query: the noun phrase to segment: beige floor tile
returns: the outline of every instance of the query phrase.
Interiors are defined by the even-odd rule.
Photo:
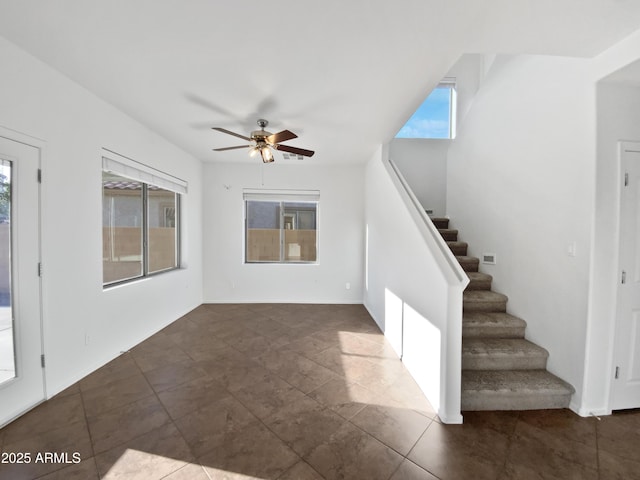
[[[348,383],[345,378],[337,376],[335,378],[327,382],[309,393],[309,396],[346,419],[350,419],[368,405],[378,403],[378,397],[376,394],[356,383]]]
[[[408,459],[441,479],[452,480],[471,478],[482,480],[493,480],[497,478],[503,468],[508,449],[509,437],[494,430],[465,425],[443,425],[437,422],[433,421],[408,455]]]
[[[239,478],[254,477],[260,479],[277,479],[293,465],[300,460],[298,455],[259,422],[255,422],[238,429],[226,432],[214,449],[205,455],[199,458],[199,462],[204,466],[206,471],[214,478],[218,478],[219,472],[237,473]]]
[[[175,420],[217,401],[230,396],[229,391],[219,382],[206,376],[166,389],[156,394],[173,420]]]
[[[214,449],[235,431],[253,423],[260,422],[249,410],[233,397],[228,397],[213,403],[197,411],[185,416],[174,422],[189,445],[193,453],[197,456],[201,456]]]
[[[156,393],[169,389],[174,388],[194,380],[201,379],[207,375],[205,370],[199,367],[194,360],[189,360],[165,366],[144,373],[147,380]]]
[[[96,456],[95,460],[102,479],[118,479],[137,480],[160,479],[180,469],[193,461],[194,457],[180,433],[173,424],[167,424]]]
[[[317,472],[307,463],[301,460],[288,470],[285,474],[281,476],[278,480],[323,480],[323,477]]]
[[[375,405],[368,405],[352,418],[351,422],[376,438],[402,455],[406,456],[430,424],[432,420],[417,412],[403,408]]]
[[[58,463],[0,464],[0,480],[84,479],[132,478],[180,480],[315,480],[324,479],[439,480],[456,479],[526,480],[533,479],[640,480],[640,413],[635,411],[596,418],[582,418],[567,410],[511,412],[463,412],[464,425],[443,425],[433,408],[362,305],[262,304],[211,304],[198,307],[158,333],[0,430],[0,449],[4,452],[27,452],[32,456],[46,452],[80,456],[80,463]]]
[[[10,444],[37,436],[48,431],[78,423],[86,425],[84,412],[81,395],[78,393],[74,394],[55,398],[43,403],[13,422],[3,429],[3,444]]]
[[[309,397],[305,397],[284,407],[271,416],[263,420],[268,428],[284,441],[297,453],[302,457],[325,440],[346,422],[346,420]]]
[[[347,422],[324,442],[318,446],[305,457],[306,461],[327,480],[345,479],[388,480],[404,459],[403,457],[368,434],[351,424]]]
[[[400,466],[393,475],[390,480],[437,480],[437,477],[410,461],[405,459]]]
[[[134,375],[99,386],[83,392],[82,396],[84,404],[85,412],[88,418],[93,418],[117,407],[131,403],[154,394],[153,390],[144,375],[137,371]]]
[[[24,463],[0,463],[0,480],[15,480],[36,478],[72,465],[76,457],[82,461],[90,459],[93,454],[90,438],[86,423],[82,421],[43,432],[35,436],[31,436],[13,443],[5,442],[2,452],[20,454]],[[58,460],[46,457],[46,453],[58,455]]]
[[[88,420],[91,437],[95,454],[99,454],[158,428],[170,422],[170,418],[165,409],[154,394],[132,403],[118,407]]]

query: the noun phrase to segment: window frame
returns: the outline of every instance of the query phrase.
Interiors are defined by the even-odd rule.
[[[441,140],[451,140],[455,139],[457,131],[457,82],[455,77],[445,77],[437,84],[416,110],[398,132],[394,138]],[[418,111],[437,89],[449,89],[449,99],[448,126],[447,130],[448,136],[444,137],[436,136],[398,136],[403,129],[409,124]]]
[[[245,189],[243,193],[243,264],[250,265],[268,264],[273,265],[316,265],[320,263],[319,232],[320,206],[320,192],[315,190],[311,191],[271,190],[257,190]],[[278,203],[279,258],[278,260],[249,260],[249,218],[248,211],[250,202]],[[287,229],[285,219],[290,213],[285,205],[290,203],[307,204],[313,205],[312,210],[315,216],[315,260],[287,260],[285,233]]]
[[[142,199],[141,212],[141,226],[142,232],[141,237],[141,261],[142,265],[141,273],[133,276],[116,280],[105,282],[104,275],[104,256],[103,260],[102,287],[106,289],[172,271],[181,269],[182,259],[182,197],[187,191],[187,183],[182,180],[110,151],[108,156],[103,153],[103,162],[101,180],[101,188],[103,215],[104,217],[104,183],[105,173],[141,184],[141,195]],[[150,271],[150,267],[149,196],[150,187],[173,193],[174,197],[175,217],[175,265],[167,268]],[[102,228],[105,228],[103,216]]]

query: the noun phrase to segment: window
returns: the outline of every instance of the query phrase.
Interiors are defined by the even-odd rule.
[[[103,162],[102,187],[103,203],[103,285],[110,285],[179,267],[179,227],[180,193],[186,193],[186,182],[169,177],[141,164],[133,166],[130,159],[125,163],[104,157]]]
[[[318,235],[317,224],[319,192],[280,192],[244,191],[245,207],[245,263],[316,263],[318,258]]]
[[[395,138],[433,138],[448,139],[455,138],[455,124],[456,100],[455,79],[445,79],[435,88],[409,120],[397,134]]]

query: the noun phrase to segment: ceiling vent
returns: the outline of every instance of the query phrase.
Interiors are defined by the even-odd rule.
[[[290,153],[283,153],[283,158],[286,160],[303,160],[304,158],[304,156]]]

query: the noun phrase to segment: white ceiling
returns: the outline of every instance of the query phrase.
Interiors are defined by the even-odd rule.
[[[245,151],[213,152],[212,148],[243,144],[242,140],[209,129],[214,125],[245,134],[255,129],[258,117],[270,120],[270,132],[288,128],[300,136],[286,144],[315,150],[314,163],[361,162],[368,159],[375,146],[392,138],[428,93],[462,53],[533,53],[591,57],[640,28],[640,2],[629,0],[331,0],[316,2],[293,0],[256,1],[188,0],[0,0],[0,34],[200,159],[250,161]]]

